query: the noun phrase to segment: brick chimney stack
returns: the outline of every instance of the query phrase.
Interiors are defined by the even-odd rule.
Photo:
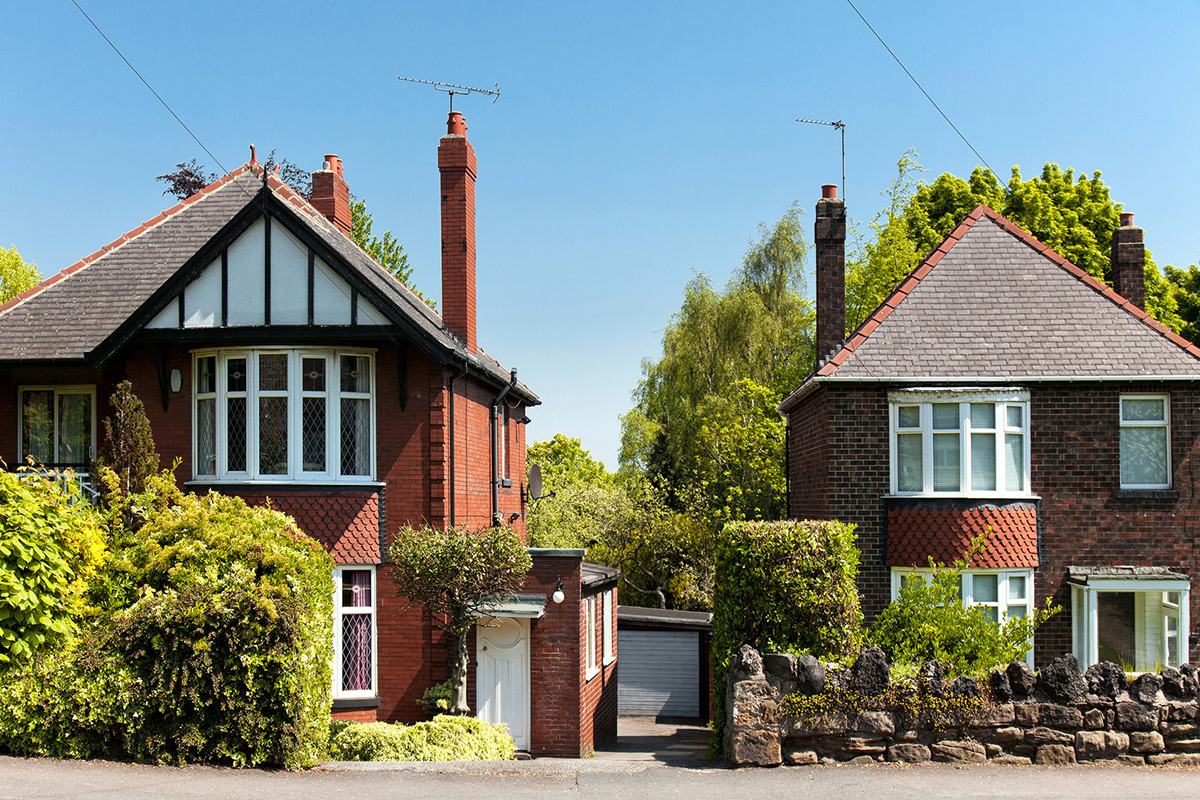
[[[338,155],[328,154],[324,156],[324,163],[322,169],[312,173],[312,205],[339,228],[347,236],[351,235],[352,225],[348,185],[343,178],[343,166]]]
[[[459,112],[451,112],[447,123],[448,133],[441,138],[438,150],[438,163],[441,179],[442,287],[442,316],[446,328],[464,343],[469,353],[476,353],[476,251],[475,228],[475,187],[477,172],[476,154],[466,137],[467,126]]]
[[[845,281],[844,268],[846,225],[844,201],[837,199],[837,185],[822,185],[822,197],[816,205],[815,229],[816,271],[816,355],[818,367],[835,353],[845,339]]]
[[[1141,309],[1145,310],[1145,278],[1144,274],[1145,254],[1142,229],[1133,225],[1133,213],[1120,213],[1120,226],[1113,232],[1111,255],[1112,277],[1115,291]]]

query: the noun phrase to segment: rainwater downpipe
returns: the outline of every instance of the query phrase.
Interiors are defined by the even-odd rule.
[[[468,368],[467,360],[464,360],[461,372],[450,377],[448,389],[450,397],[449,416],[449,475],[450,483],[449,494],[450,498],[449,519],[451,528],[456,526],[456,470],[455,445],[456,441],[455,422],[455,394],[454,389],[456,381],[467,374]]]
[[[491,427],[491,484],[492,518],[493,525],[498,526],[502,523],[499,508],[499,488],[500,484],[499,469],[498,427],[499,407],[509,392],[515,387],[517,380],[517,369],[513,368],[510,374],[510,381],[500,392],[492,402],[490,419]]]

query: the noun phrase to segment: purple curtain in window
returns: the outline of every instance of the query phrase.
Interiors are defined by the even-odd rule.
[[[372,643],[371,638],[371,616],[364,614],[343,615],[342,626],[342,690],[347,691],[371,690]]]

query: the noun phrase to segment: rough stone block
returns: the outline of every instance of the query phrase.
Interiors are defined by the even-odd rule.
[[[1161,753],[1146,756],[1146,761],[1152,765],[1161,765],[1170,764],[1174,766],[1187,767],[1196,767],[1200,766],[1200,754],[1186,753]]]
[[[992,698],[1000,702],[1008,702],[1013,696],[1011,685],[1006,670],[997,667],[990,670],[988,676],[988,682]]]
[[[846,715],[836,713],[809,719],[792,719],[790,726],[789,735],[799,737],[811,737],[843,732],[850,727],[850,721]]]
[[[1163,685],[1163,680],[1160,676],[1150,673],[1144,673],[1129,684],[1129,693],[1132,700],[1148,705],[1154,704]]]
[[[782,763],[782,756],[778,732],[766,730],[745,730],[733,732],[727,757],[734,766],[776,766]]]
[[[1083,723],[1085,727],[1091,730],[1096,730],[1103,729],[1106,725],[1106,720],[1104,712],[1098,709],[1090,709],[1083,714]]]
[[[796,677],[796,657],[790,654],[763,654],[762,659],[763,670],[768,679],[773,677],[779,681],[794,681]]]
[[[942,741],[930,745],[931,760],[940,762],[969,763],[981,763],[987,760],[985,747],[977,742],[965,741]]]
[[[932,660],[922,663],[919,669],[918,676],[923,691],[934,696],[940,696],[944,693],[945,683],[945,666],[936,660]]]
[[[1116,708],[1116,718],[1114,727],[1123,730],[1131,731],[1136,730],[1151,731],[1157,729],[1158,719],[1157,709],[1135,702],[1118,702]]]
[[[1014,722],[1015,718],[1014,708],[1012,703],[987,706],[971,719],[968,724],[973,727],[986,727],[1008,725]]]
[[[1200,738],[1193,738],[1191,739],[1168,739],[1166,742],[1166,748],[1170,751],[1174,752],[1193,753],[1200,753]]]
[[[1166,717],[1169,721],[1176,722],[1193,722],[1197,720],[1198,712],[1198,705],[1195,701],[1189,702],[1172,701],[1168,703],[1166,711]]]
[[[989,743],[984,743],[985,752],[987,757],[990,759],[997,757],[1003,752],[1003,748],[999,744]]]
[[[1044,703],[1039,705],[1038,712],[1039,725],[1067,730],[1074,730],[1083,726],[1083,715],[1079,709],[1061,705]]]
[[[1073,747],[1075,740],[1074,734],[1068,732],[1045,727],[1039,727],[1026,731],[1024,741],[1028,744],[1040,747],[1052,744]]]
[[[874,734],[891,734],[895,732],[895,721],[893,716],[890,712],[880,711],[867,711],[859,714],[854,728],[860,732]]]
[[[790,765],[798,766],[803,765],[814,765],[818,763],[819,759],[818,755],[815,750],[807,748],[793,748],[785,751],[783,757],[784,762]]]
[[[763,678],[736,682],[732,688],[732,723],[735,728],[766,725],[775,726],[779,724],[780,717],[777,690]]]
[[[852,686],[863,695],[874,696],[881,694],[887,690],[889,683],[889,673],[886,655],[880,647],[872,646],[862,651],[852,668]]]
[[[1156,731],[1134,731],[1130,733],[1130,748],[1132,752],[1145,754],[1162,752],[1165,748],[1164,740],[1161,734]]]
[[[1011,662],[1006,670],[1013,698],[1020,698],[1033,697],[1037,684],[1037,679],[1035,674],[1028,664],[1021,662]]]
[[[1030,756],[1003,753],[990,760],[989,764],[1014,765],[1026,766],[1032,763]]]
[[[1075,735],[1075,749],[1078,760],[1088,760],[1109,759],[1129,749],[1129,737],[1127,733],[1108,731],[1078,731]]]
[[[1138,755],[1120,754],[1114,760],[1120,764],[1130,766],[1145,766],[1146,762],[1143,756]]]
[[[1029,728],[1039,725],[1038,710],[1038,705],[1034,703],[1016,703],[1014,706],[1014,712],[1015,724],[1022,727]]]
[[[1114,698],[1127,687],[1127,679],[1122,667],[1110,661],[1102,661],[1089,667],[1084,675],[1090,693],[1107,698]]]
[[[1018,743],[1024,741],[1025,731],[1020,727],[1010,726],[993,729],[988,735],[988,740],[1000,744],[1005,744]]]
[[[731,656],[728,669],[728,673],[734,683],[747,680],[764,680],[762,656],[751,645],[745,644],[736,653]]]
[[[929,761],[931,757],[931,752],[929,748],[917,743],[899,743],[889,746],[886,750],[886,757],[889,762],[917,763]]]
[[[1173,722],[1165,724],[1164,736],[1169,739],[1176,739],[1195,738],[1200,730],[1197,725],[1189,723],[1179,723]]]
[[[803,655],[795,661],[796,683],[796,691],[804,695],[819,694],[825,689],[826,677],[825,669],[817,659],[810,655]]]
[[[1069,653],[1055,659],[1038,674],[1038,689],[1051,699],[1060,703],[1069,703],[1079,701],[1088,691],[1088,684],[1081,674],[1078,662],[1074,655]]]
[[[1073,747],[1059,744],[1045,744],[1037,748],[1034,763],[1041,765],[1066,765],[1076,763],[1076,755]]]

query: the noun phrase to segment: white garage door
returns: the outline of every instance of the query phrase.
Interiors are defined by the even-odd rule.
[[[694,631],[660,631],[626,630],[618,632],[619,669],[618,698],[618,714],[634,716],[699,717],[699,634]]]

